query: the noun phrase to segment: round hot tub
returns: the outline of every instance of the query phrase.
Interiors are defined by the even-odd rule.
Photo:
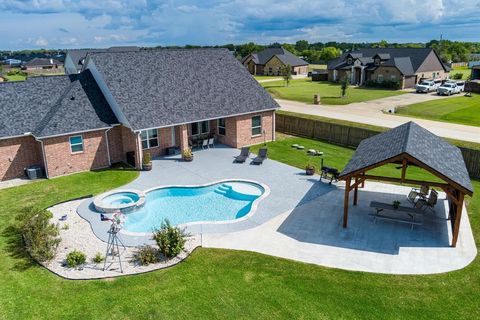
[[[141,191],[135,190],[115,190],[117,191],[108,192],[103,194],[96,197],[93,202],[96,210],[105,213],[111,213],[119,211],[126,213],[134,210],[144,205],[145,201],[145,193]]]

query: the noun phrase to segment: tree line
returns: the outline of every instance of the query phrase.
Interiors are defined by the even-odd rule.
[[[282,47],[291,52],[303,58],[311,63],[324,62],[340,56],[344,52],[362,48],[385,48],[389,47],[398,48],[433,48],[437,51],[444,62],[465,62],[471,60],[470,55],[473,53],[480,53],[480,42],[468,42],[445,40],[434,40],[424,43],[417,42],[407,43],[390,43],[385,40],[377,42],[363,42],[359,43],[347,42],[319,42],[311,43],[306,40],[299,40],[294,43],[272,43],[267,45],[251,42],[243,44],[229,44],[213,46],[199,46],[195,45],[175,46],[157,46],[157,48],[226,48],[233,52],[239,59],[252,53],[261,51],[269,47]],[[45,54],[49,55],[66,53],[65,49],[39,49],[37,50],[5,51],[0,51],[0,57],[4,56]]]

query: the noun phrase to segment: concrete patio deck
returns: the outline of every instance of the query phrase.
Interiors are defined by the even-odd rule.
[[[201,235],[203,247],[209,247],[247,250],[326,266],[359,271],[402,274],[426,274],[444,272],[463,268],[473,260],[477,252],[465,207],[457,248],[450,248],[451,234],[450,222],[446,220],[446,203],[444,194],[440,194],[440,200],[436,207],[436,214],[426,214],[423,218],[423,225],[411,229],[409,225],[379,220],[375,223],[369,214],[373,210],[368,207],[371,200],[389,202],[399,200],[406,204],[407,187],[371,182],[367,182],[365,188],[359,191],[359,205],[350,208],[348,229],[344,229],[341,224],[343,213],[343,183],[330,185],[318,182],[318,176],[305,176],[302,170],[268,159],[260,166],[233,163],[233,158],[239,151],[235,149],[220,146],[214,149],[194,151],[194,162],[181,162],[178,155],[154,160],[153,171],[140,173],[139,178],[122,188],[146,189],[163,185],[189,185],[202,184],[225,179],[244,179],[257,181],[270,187],[270,195],[261,201],[256,212],[247,220],[225,224],[206,223],[187,227],[187,231]],[[128,245],[136,245],[150,242],[147,238],[122,235],[122,240]],[[94,222],[92,227],[99,238],[109,224]],[[83,216],[88,213],[91,199],[86,199],[77,211]],[[98,212],[95,221],[99,221]]]

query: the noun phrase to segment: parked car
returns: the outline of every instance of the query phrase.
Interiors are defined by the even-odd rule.
[[[465,90],[465,81],[457,81],[456,84],[459,89],[459,92],[464,92]]]
[[[415,88],[417,93],[426,93],[436,91],[440,84],[441,83],[437,83],[433,80],[424,80],[415,86]]]
[[[460,89],[455,82],[446,82],[440,86],[437,90],[437,95],[449,95],[449,96],[453,94],[460,93]]]

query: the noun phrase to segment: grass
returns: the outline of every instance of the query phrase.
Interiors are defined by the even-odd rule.
[[[253,77],[258,81],[259,80],[263,80],[278,79],[282,79],[282,77],[280,76],[269,76],[261,75],[257,75]]]
[[[451,72],[450,70],[450,75],[452,76],[457,73],[462,73],[462,80],[467,80],[471,75],[471,69],[467,67],[454,67],[456,68],[452,68]]]
[[[397,114],[426,119],[460,124],[474,126],[480,126],[480,95],[474,94],[470,97],[466,97],[463,95],[452,98],[429,101],[410,105],[399,109]]]
[[[383,127],[361,123],[324,117],[321,116],[299,113],[280,110],[275,113],[282,115],[281,114],[302,118],[321,121],[326,122],[353,127],[361,128],[373,131],[380,132],[388,131],[389,127]],[[480,143],[453,139],[449,138],[444,139],[457,146],[461,147],[473,149],[480,150]]]
[[[108,170],[77,174],[0,191],[0,299],[0,319],[183,319],[187,318],[210,319],[252,318],[259,319],[285,318],[290,319],[472,319],[480,317],[478,305],[480,290],[480,258],[464,269],[446,274],[423,276],[398,276],[352,272],[306,264],[249,252],[209,249],[198,249],[185,261],[174,267],[145,274],[105,280],[79,281],[64,280],[33,263],[18,250],[19,236],[11,233],[10,226],[22,207],[32,204],[43,207],[62,201],[92,193],[96,194],[123,185],[137,176],[133,171]],[[328,164],[340,167],[354,150],[325,144],[302,138],[282,137],[278,142],[269,143],[269,154],[271,158],[285,157],[281,160],[303,168],[304,162],[295,160],[302,153],[291,149],[290,144],[296,142],[309,146],[317,146],[325,151]],[[474,234],[478,237],[480,230],[480,196],[469,200],[470,219]],[[474,187],[480,191],[480,182],[474,181]]]
[[[308,72],[309,71],[313,71],[315,69],[327,69],[327,65],[325,64],[309,64]]]
[[[341,95],[340,85],[329,82],[313,82],[308,78],[304,79],[296,79],[291,81],[288,87],[285,86],[283,81],[276,81],[261,83],[262,86],[275,98],[290,100],[308,103],[313,103],[313,96],[316,94],[320,94],[322,104],[333,105],[343,105],[355,102],[359,102],[404,94],[404,91],[396,90],[370,89],[366,88],[350,87],[348,88],[346,97],[342,98]]]
[[[26,80],[26,76],[21,74],[9,75],[4,74],[6,75],[2,76],[9,80],[10,81],[22,81]]]

